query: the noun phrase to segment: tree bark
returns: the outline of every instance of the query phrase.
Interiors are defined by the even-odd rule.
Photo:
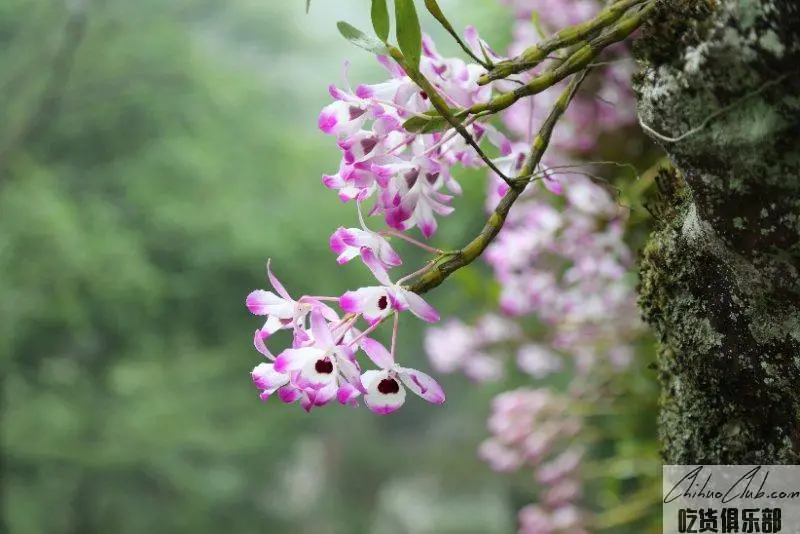
[[[636,81],[640,121],[667,153],[673,166],[661,172],[658,181],[661,196],[653,210],[658,223],[642,255],[639,303],[644,317],[660,338],[659,366],[662,389],[660,428],[664,461],[677,464],[800,464],[800,232],[800,5],[794,0],[662,0],[644,30],[636,52],[646,67]]]

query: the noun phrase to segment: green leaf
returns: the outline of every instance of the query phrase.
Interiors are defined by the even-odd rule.
[[[418,70],[421,55],[422,45],[421,29],[416,9],[414,4],[414,0],[395,0],[396,37],[399,47],[405,58],[406,64],[409,67]]]
[[[379,38],[384,42],[388,39],[390,28],[390,23],[386,0],[372,0],[371,13],[371,18],[374,30]]]
[[[338,21],[337,27],[341,35],[353,44],[363,49],[376,54],[385,55],[389,52],[386,46],[380,41],[371,36],[367,35],[348,23],[343,21]]]
[[[416,115],[406,120],[403,124],[404,129],[411,133],[420,133],[424,134],[431,133],[448,129],[450,125],[446,118],[442,116],[435,110],[430,110],[420,115]],[[450,110],[453,115],[457,117],[459,113],[463,113],[463,110],[453,108]]]

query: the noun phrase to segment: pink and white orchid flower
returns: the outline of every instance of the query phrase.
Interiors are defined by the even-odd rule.
[[[291,403],[301,397],[303,393],[298,388],[291,384],[290,375],[276,371],[273,363],[263,362],[255,366],[251,374],[251,378],[255,386],[261,390],[260,398],[265,401],[273,394],[277,392],[280,399],[286,403]],[[255,347],[260,353],[273,362],[276,358],[268,349],[264,343],[261,330],[256,330],[254,334],[254,338],[253,342]]]
[[[376,232],[370,230],[366,225],[360,209],[360,203],[357,203],[357,210],[361,228],[347,228],[339,227],[332,235],[330,239],[330,246],[333,251],[338,254],[337,263],[341,265],[362,254],[363,249],[370,250],[376,259],[380,262],[385,270],[402,264],[402,260],[386,238]]]
[[[252,291],[246,298],[246,306],[252,314],[267,317],[265,324],[260,330],[262,337],[267,338],[279,330],[293,327],[296,329],[303,324],[308,313],[315,308],[320,308],[327,320],[336,320],[338,317],[333,309],[313,298],[304,297],[296,301],[290,296],[284,287],[271,271],[271,260],[267,260],[267,273],[272,287],[277,293],[260,289]]]
[[[363,390],[359,377],[360,371],[351,351],[346,345],[341,344],[341,340],[335,340],[330,328],[320,310],[314,309],[310,313],[311,331],[312,337],[303,347],[286,349],[275,359],[274,370],[280,373],[298,373],[293,381],[298,387],[304,390],[321,390],[333,383],[336,387],[345,382],[358,389]],[[335,389],[333,395],[337,394]]]
[[[398,284],[393,284],[389,278],[383,266],[374,255],[370,249],[361,249],[362,258],[373,273],[382,286],[376,286],[364,287],[354,291],[348,291],[339,298],[339,306],[346,312],[361,314],[364,319],[373,324],[383,319],[394,311],[402,311],[409,310],[416,316],[424,321],[433,323],[439,321],[439,313],[421,297]]]
[[[406,395],[405,388],[409,388],[412,392],[429,402],[435,404],[441,404],[445,402],[445,393],[439,384],[430,376],[418,370],[399,366],[394,360],[393,355],[379,342],[370,338],[365,338],[360,344],[371,360],[381,369],[366,371],[360,378],[366,390],[364,398],[367,407],[374,412],[383,415],[394,412],[404,404]]]

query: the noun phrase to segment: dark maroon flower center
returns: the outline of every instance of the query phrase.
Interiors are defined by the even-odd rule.
[[[354,106],[350,106],[348,112],[349,110],[349,118],[351,121],[356,119],[363,115],[366,111],[366,110]]]
[[[526,154],[524,153],[519,153],[516,159],[514,167],[517,171],[521,170],[523,165],[526,158]]]
[[[404,177],[408,188],[412,188],[415,184],[419,175],[419,169],[413,169],[405,174]]]
[[[378,300],[378,307],[380,310],[384,310],[387,308],[388,304],[388,300],[387,296],[383,295]]]
[[[365,154],[370,152],[374,149],[378,142],[376,138],[366,138],[361,141],[361,146]]]
[[[387,378],[381,380],[376,389],[381,393],[386,395],[391,394],[398,393],[400,389],[399,385],[395,379],[391,378]]]
[[[325,359],[317,361],[315,365],[315,372],[322,374],[329,374],[333,372],[333,365],[329,358],[325,358]]]
[[[427,100],[428,98],[428,96],[426,92],[422,91],[421,90],[420,95],[423,100]]]

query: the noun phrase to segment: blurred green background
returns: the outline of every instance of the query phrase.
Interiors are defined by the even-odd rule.
[[[478,389],[460,377],[443,377],[448,404],[434,408],[413,397],[397,415],[382,419],[365,410],[331,406],[306,415],[299,408],[260,402],[248,372],[262,359],[251,345],[252,331],[261,324],[244,309],[244,298],[251,289],[266,287],[265,260],[271,256],[275,272],[292,294],[337,294],[371,279],[361,265],[337,266],[326,242],[337,225],[356,225],[354,206],[342,204],[320,185],[320,175],[338,168],[336,143],[315,128],[318,110],[329,101],[327,84],[341,84],[343,59],[352,58],[351,80],[377,82],[381,72],[372,59],[337,36],[334,21],[341,18],[368,28],[367,2],[317,0],[307,16],[303,0],[98,0],[94,1],[4,0],[0,2],[0,292],[0,362],[2,366],[2,531],[15,534],[264,533],[504,533],[516,531],[515,510],[531,501],[532,479],[497,475],[476,458],[491,399],[504,385]],[[435,242],[446,246],[462,243],[482,225],[483,175],[464,175],[465,196],[456,199],[457,214],[444,222]],[[488,290],[479,266],[433,292],[431,302],[445,314],[466,307],[465,319],[478,314]],[[482,34],[503,42],[509,15],[493,0],[483,0],[461,9],[453,21],[457,27],[478,20]],[[647,462],[655,458],[649,407],[615,435],[631,434],[623,446],[634,447],[642,434]],[[411,366],[427,369],[418,323],[405,319],[400,349]],[[602,478],[596,503],[617,505],[625,492],[615,474]],[[653,400],[653,382],[645,378],[637,395]],[[623,478],[640,476],[629,462],[620,467]],[[618,444],[612,438],[602,453],[613,457]],[[409,251],[408,265],[421,261]]]

